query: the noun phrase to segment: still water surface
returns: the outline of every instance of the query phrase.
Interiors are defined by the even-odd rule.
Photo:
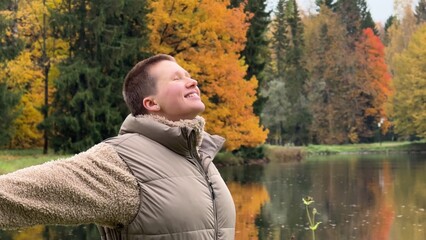
[[[391,154],[393,155],[341,155],[322,157],[315,157],[301,163],[285,164],[269,164],[262,166],[243,166],[222,168],[221,172],[233,196],[237,211],[236,240],[266,240],[287,239],[308,240],[312,239],[302,198],[310,195],[315,201],[312,205],[319,211],[316,220],[322,222],[316,232],[316,240],[344,240],[349,239],[372,240],[426,240],[426,155]],[[0,239],[11,240],[29,239],[38,240],[86,240],[99,239],[96,226],[90,225],[74,227],[54,226],[38,226],[26,230],[12,231],[0,231]]]

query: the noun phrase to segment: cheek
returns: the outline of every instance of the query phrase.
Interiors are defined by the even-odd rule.
[[[182,96],[182,92],[180,88],[178,86],[174,85],[169,85],[162,94],[161,99],[162,97],[163,101],[169,105],[171,104],[175,104],[177,101],[181,101]]]

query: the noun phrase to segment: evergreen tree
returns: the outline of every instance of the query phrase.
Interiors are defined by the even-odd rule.
[[[288,27],[289,31],[288,36],[290,41],[285,52],[285,69],[282,73],[286,87],[285,90],[286,97],[289,102],[289,107],[286,112],[288,116],[284,126],[286,134],[286,140],[297,145],[307,144],[308,138],[308,132],[307,128],[309,123],[309,117],[306,106],[306,99],[304,91],[305,82],[308,76],[308,72],[305,68],[305,63],[303,59],[304,51],[303,24],[301,21],[296,0],[289,0],[286,4],[286,11]]]
[[[370,11],[369,11],[365,0],[338,0],[334,6],[333,10],[338,13],[340,17],[342,22],[346,27],[348,35],[352,38],[352,43],[350,43],[350,47],[354,48],[354,42],[358,39],[361,34],[363,29],[369,28],[373,29],[374,33],[378,36],[378,32],[372,19]]]
[[[370,12],[367,6],[367,4],[365,0],[357,0],[357,5],[359,8],[360,9],[361,23],[360,28],[361,26],[361,30],[369,28],[371,28],[376,36],[378,35],[378,31],[373,20]]]
[[[19,114],[19,110],[16,109],[20,99],[20,94],[14,92],[8,87],[6,83],[0,81],[0,130],[1,128],[0,135],[0,146],[3,146],[9,143],[14,134],[15,129],[12,123],[16,118]]]
[[[334,8],[335,0],[316,0],[315,2],[318,7],[318,12],[323,4],[324,5],[330,9],[333,9]]]
[[[69,42],[69,56],[59,67],[61,74],[55,83],[57,91],[53,103],[54,110],[47,122],[53,125],[54,131],[52,142],[55,151],[79,152],[100,141],[117,133],[119,126],[127,112],[121,96],[122,81],[128,71],[141,57],[140,51],[147,43],[147,30],[145,21],[146,9],[146,2],[141,0],[118,1],[112,0],[68,0],[63,2],[56,8],[52,9],[52,27],[55,35]]]
[[[388,31],[391,26],[396,22],[397,22],[396,16],[392,15],[386,20],[384,27],[384,31],[383,42],[385,46],[387,46],[390,40],[389,37],[389,33]]]
[[[18,5],[16,1],[7,0],[0,2],[0,72],[4,73],[7,61],[15,58],[19,54],[23,47],[23,43],[17,36],[16,13],[18,9]],[[1,75],[0,80],[0,146],[3,146],[9,143],[13,137],[15,132],[15,127],[13,124],[14,120],[19,116],[20,112],[17,108],[20,100],[21,94],[14,91],[12,89],[7,83],[7,75]]]
[[[390,16],[388,16],[390,17],[386,20],[384,28],[385,32],[389,31],[388,30],[392,25],[393,24],[394,24],[397,19],[396,20],[396,16],[392,15]]]
[[[285,89],[284,80],[281,73],[285,72],[285,51],[289,45],[288,32],[287,28],[288,24],[285,13],[285,0],[279,0],[275,12],[275,18],[273,23],[272,50],[273,59],[268,66],[269,77],[267,86],[265,90],[265,95],[268,96],[267,103],[262,112],[262,121],[269,130],[268,141],[274,144],[283,144],[283,139],[284,129],[283,125],[287,118],[287,114],[285,111],[288,105],[288,102],[284,93]]]
[[[297,145],[306,144],[308,140],[308,133],[307,129],[309,121],[309,117],[306,106],[306,98],[303,89],[308,75],[303,58],[304,45],[303,32],[303,25],[300,18],[296,1],[290,0],[288,1],[279,1],[277,10],[276,28],[274,34],[274,47],[277,65],[277,69],[274,79],[269,87],[270,91],[268,95],[271,99],[268,102],[268,107],[265,118],[269,118],[269,127],[276,130],[272,131],[270,137],[277,138],[278,131],[280,141],[290,142]],[[278,106],[275,101],[278,101]]]
[[[417,24],[423,23],[426,22],[426,0],[420,0],[418,4],[415,9],[415,16],[417,20]]]
[[[347,34],[355,41],[358,36],[360,32],[361,20],[361,15],[359,7],[357,5],[357,0],[338,0],[335,5],[333,10],[338,14],[347,31]]]
[[[18,2],[10,0],[0,1],[0,46],[1,44],[0,51],[0,63],[14,58],[20,53],[24,46],[23,42],[17,37],[18,30],[17,25],[16,13],[18,9]]]
[[[261,88],[266,84],[265,81],[264,71],[266,64],[270,59],[268,46],[269,42],[266,35],[270,21],[270,12],[266,11],[266,0],[248,0],[244,10],[253,14],[250,20],[250,25],[246,35],[247,41],[244,49],[241,54],[248,66],[247,74],[244,78],[248,80],[255,76],[258,81],[258,87],[256,91],[256,95],[257,99],[254,104],[254,113],[259,116],[266,101],[266,97],[261,95]],[[232,7],[237,7],[244,1],[240,0],[234,0],[230,2]]]

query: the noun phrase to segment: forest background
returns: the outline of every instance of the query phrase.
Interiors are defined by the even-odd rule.
[[[376,142],[382,137],[389,140],[412,140],[426,138],[426,0],[421,0],[413,7],[410,0],[394,0],[395,14],[386,21],[385,25],[375,24],[364,0],[317,0],[317,13],[302,14],[295,0],[279,0],[274,11],[267,11],[266,1],[260,0],[202,0],[1,0],[0,6],[0,145],[3,149],[44,148],[45,153],[50,147],[59,152],[74,153],[83,151],[106,138],[116,135],[122,121],[128,113],[121,95],[122,82],[127,72],[140,60],[157,53],[170,54],[198,80],[206,110],[203,114],[207,121],[206,131],[227,137],[226,147],[228,151],[248,150],[265,143],[281,145],[335,144]]]

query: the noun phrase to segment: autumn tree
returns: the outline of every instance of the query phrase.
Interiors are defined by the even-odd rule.
[[[312,117],[310,128],[311,141],[314,143],[329,144],[334,144],[343,143],[347,141],[350,130],[350,117],[353,106],[351,102],[352,97],[348,94],[350,87],[350,75],[347,74],[347,70],[352,63],[348,57],[350,54],[347,43],[346,34],[346,27],[340,23],[340,19],[338,15],[323,5],[318,15],[312,16],[306,20],[305,30],[306,46],[306,65],[309,72],[310,76],[305,86],[307,93],[309,110]]]
[[[54,111],[47,121],[54,129],[52,141],[53,146],[56,151],[79,152],[100,141],[105,138],[116,135],[120,124],[127,113],[121,94],[122,81],[128,71],[142,56],[140,51],[147,43],[147,33],[145,20],[146,8],[146,2],[140,0],[118,1],[80,0],[76,1],[66,0],[51,8],[52,16],[51,26],[53,34],[59,38],[66,40],[69,47],[67,58],[59,66],[60,75],[55,82],[56,92],[53,104]]]
[[[381,129],[385,134],[390,125],[385,108],[385,106],[391,94],[391,78],[385,60],[384,46],[379,37],[375,35],[372,29],[368,28],[363,30],[363,34],[356,46],[355,58],[356,60],[356,81],[352,82],[350,92],[353,99],[352,116],[354,122],[350,125],[354,127],[353,128],[349,139],[353,142],[361,141],[365,142],[372,138],[379,122],[382,124]]]
[[[424,99],[426,95],[426,71],[425,67],[426,61],[426,44],[425,40],[426,36],[426,25],[422,24],[413,34],[406,49],[399,54],[396,54],[394,61],[394,81],[395,94],[392,100],[392,112],[393,122],[395,126],[395,131],[403,136],[416,135],[423,138],[426,138],[426,105]]]
[[[396,18],[393,23],[388,29],[387,34],[388,32],[388,42],[386,50],[386,61],[389,67],[389,71],[393,74],[397,64],[394,63],[394,57],[398,54],[402,52],[407,47],[413,33],[417,30],[416,18],[415,18],[412,10],[411,5],[406,5],[405,12],[401,19]]]
[[[7,78],[6,82],[9,87],[23,94],[17,107],[22,110],[20,115],[12,122],[12,124],[16,130],[11,142],[11,146],[21,148],[27,148],[37,146],[41,146],[42,134],[37,128],[37,126],[42,120],[42,116],[38,108],[42,106],[43,94],[42,75],[40,69],[32,62],[30,50],[24,49],[16,58],[6,62],[4,69],[0,70],[0,76],[3,76]]]
[[[207,130],[227,138],[226,147],[229,151],[244,146],[255,146],[264,142],[267,132],[259,124],[259,118],[253,114],[253,104],[256,99],[256,89],[259,83],[254,75],[249,81],[244,79],[247,69],[244,59],[240,59],[240,53],[245,47],[249,16],[244,11],[244,5],[237,8],[229,8],[229,1],[217,1],[209,0],[203,1],[160,0],[149,2],[149,8],[153,10],[148,15],[151,49],[155,53],[166,53],[174,56],[181,65],[191,73],[192,77],[198,80],[206,110],[203,115],[208,123]]]
[[[13,1],[10,13],[7,18],[11,24],[6,30],[5,39],[5,46],[16,47],[13,51],[8,51],[8,48],[4,49],[10,53],[3,55],[5,60],[0,71],[0,75],[9,88],[22,94],[19,102],[16,107],[20,113],[13,122],[8,122],[15,131],[11,138],[10,147],[31,147],[40,145],[40,133],[36,125],[41,121],[38,109],[41,105],[39,103],[39,94],[42,92],[39,85],[40,75],[38,70],[33,61],[30,53],[32,45],[29,37],[27,37],[27,23],[23,17],[27,9],[28,3],[25,1]]]

